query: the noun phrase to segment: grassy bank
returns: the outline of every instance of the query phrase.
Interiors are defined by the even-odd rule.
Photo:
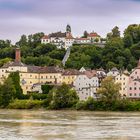
[[[47,100],[32,100],[34,99],[18,100],[19,99],[14,100],[9,104],[7,108],[10,109],[40,109],[55,110],[79,110],[96,111],[140,111],[140,101],[135,101],[123,100],[111,102],[101,101],[95,101],[94,99],[90,98],[86,101],[79,101],[73,106],[65,108],[66,107],[60,108],[51,108],[53,107],[48,104],[50,103],[47,103]]]

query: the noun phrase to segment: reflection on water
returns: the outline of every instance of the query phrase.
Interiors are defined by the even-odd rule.
[[[0,110],[0,139],[5,140],[13,140],[11,139],[18,140],[73,140],[140,140],[140,113],[125,113],[103,112],[87,112],[65,111],[39,111],[19,110]]]

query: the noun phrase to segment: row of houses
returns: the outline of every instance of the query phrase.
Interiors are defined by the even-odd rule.
[[[112,69],[108,72],[102,69],[93,70],[89,69],[87,69],[83,67],[79,70],[72,69],[68,69],[64,70],[63,68],[51,66],[49,67],[43,67],[27,65],[22,63],[20,57],[20,49],[17,48],[16,51],[15,56],[15,60],[4,65],[0,68],[0,81],[1,81],[5,78],[7,78],[10,73],[13,72],[19,71],[20,77],[20,84],[23,90],[23,93],[26,94],[33,92],[35,92],[42,93],[41,86],[47,84],[56,85],[60,85],[63,83],[65,83],[72,86],[77,92],[79,96],[80,100],[85,100],[89,98],[87,97],[91,97],[96,98],[96,94],[97,90],[101,85],[101,81],[107,76],[111,76],[114,77],[115,82],[121,83],[120,93],[123,96],[131,98],[140,98],[140,62],[139,60],[138,66],[134,69],[132,70],[131,74],[127,71],[122,72],[115,68]]]
[[[41,39],[41,43],[43,44],[47,44],[48,43],[53,44],[57,46],[57,48],[61,49],[62,48],[68,49],[70,47],[74,44],[86,44],[101,43],[101,38],[97,33],[93,32],[91,32],[91,33],[87,35],[88,36],[84,38],[80,37],[81,38],[77,37],[78,38],[73,37],[72,32],[71,34],[71,29],[70,25],[67,25],[66,30],[67,31],[63,33],[60,31],[61,32],[52,33],[48,35],[46,35]]]

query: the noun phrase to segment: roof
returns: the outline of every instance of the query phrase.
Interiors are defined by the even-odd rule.
[[[66,39],[74,39],[74,37],[70,34],[66,36]]]
[[[45,67],[33,66],[28,66],[28,72],[35,73],[59,73],[63,72],[63,69],[58,67],[52,66]]]
[[[91,79],[93,77],[97,76],[97,71],[95,70],[91,70],[89,71],[85,71],[84,73],[87,77]]]
[[[3,65],[2,68],[14,67],[18,66],[23,67],[27,66],[27,65],[19,61],[13,61],[9,62]]]
[[[42,37],[42,39],[49,39],[48,35],[44,35],[46,36]]]
[[[114,67],[110,70],[113,71],[117,71],[119,70],[115,67]]]
[[[89,34],[88,37],[100,37],[97,33],[93,32]]]
[[[67,75],[65,76],[70,75],[79,75],[80,73],[78,70],[74,69],[68,69],[64,71],[63,71],[62,75]]]
[[[59,32],[49,34],[49,37],[56,37],[65,38],[66,37],[66,33],[62,33],[61,31]]]

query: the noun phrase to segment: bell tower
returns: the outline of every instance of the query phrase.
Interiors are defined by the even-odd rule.
[[[66,36],[72,35],[71,34],[71,26],[68,24],[66,27]]]

